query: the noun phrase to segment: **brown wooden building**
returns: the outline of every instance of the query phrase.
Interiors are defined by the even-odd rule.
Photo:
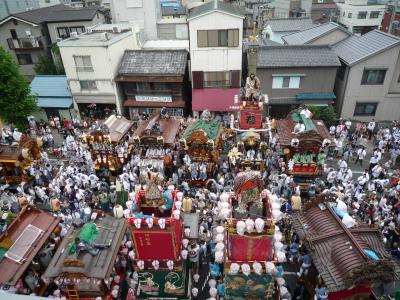
[[[123,105],[127,110],[127,115],[132,119],[143,113],[153,114],[154,111],[164,107],[169,116],[181,116],[185,113],[189,112],[191,108],[190,93],[190,88],[188,72],[188,54],[186,50],[126,50],[119,69],[119,73],[116,79],[122,92],[124,101]]]

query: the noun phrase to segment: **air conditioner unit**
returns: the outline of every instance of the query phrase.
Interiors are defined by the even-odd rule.
[[[103,41],[107,41],[108,39],[108,33],[107,32],[103,32],[102,34],[101,32],[101,40]]]
[[[86,28],[86,32],[89,34],[91,34],[93,31],[91,27],[87,27],[89,28]]]
[[[121,33],[121,27],[119,26],[114,26],[112,29],[113,33]]]
[[[31,35],[31,31],[30,30],[26,30],[25,32],[28,37],[32,36]]]
[[[77,39],[78,37],[78,36],[77,32],[72,32],[70,36],[71,36],[71,39]]]

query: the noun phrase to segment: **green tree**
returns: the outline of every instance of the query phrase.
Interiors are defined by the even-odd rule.
[[[28,116],[37,109],[37,101],[36,97],[30,94],[30,86],[24,76],[20,73],[18,65],[7,51],[0,47],[0,118],[6,123],[13,124],[22,130],[27,122],[27,116]]]
[[[313,119],[318,119],[324,121],[325,125],[328,127],[335,124],[337,120],[337,117],[336,112],[333,106],[329,105],[328,107],[310,106],[309,109],[313,114]]]
[[[45,54],[43,55],[39,55],[39,58],[38,63],[35,64],[34,69],[37,75],[58,75],[58,72],[53,60],[49,55]]]

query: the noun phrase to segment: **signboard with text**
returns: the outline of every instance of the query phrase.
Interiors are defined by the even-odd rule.
[[[159,102],[172,102],[172,98],[171,96],[151,95],[136,95],[135,98],[136,101],[142,101]]]

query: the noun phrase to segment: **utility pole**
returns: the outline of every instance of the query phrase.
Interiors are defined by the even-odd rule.
[[[393,23],[395,20],[398,4],[398,1],[400,0],[395,0],[395,3],[393,9],[392,7],[392,12],[389,26],[388,33],[391,34],[392,34],[392,29]]]

